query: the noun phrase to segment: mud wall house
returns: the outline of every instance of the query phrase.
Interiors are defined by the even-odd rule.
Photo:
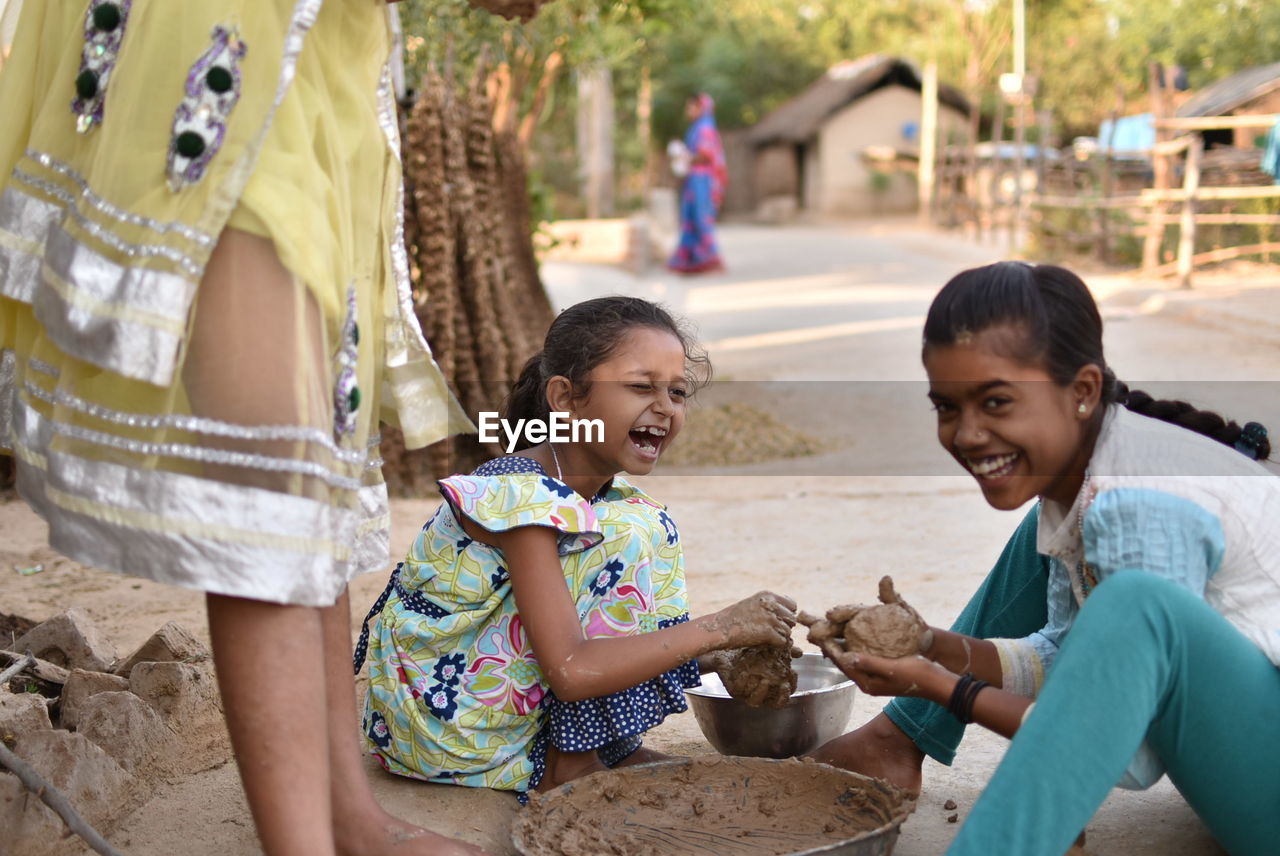
[[[914,64],[901,58],[873,55],[837,64],[797,96],[776,109],[751,129],[750,138],[755,153],[751,178],[759,215],[766,219],[784,219],[792,211],[837,216],[851,216],[914,211],[917,205],[915,170],[919,149],[919,132],[922,113],[921,76]],[[939,84],[938,145],[965,140],[968,132],[969,102],[959,90],[947,84]]]
[[[1177,109],[1175,115],[1180,118],[1280,114],[1280,62],[1271,64],[1244,69],[1197,91]],[[1240,148],[1251,148],[1261,145],[1259,138],[1265,137],[1266,128],[1239,128],[1202,131],[1207,149],[1216,146],[1232,146]]]
[[[757,197],[754,184],[753,163],[755,154],[753,145],[750,141],[750,128],[740,128],[723,131],[721,135],[729,178],[721,208],[721,215],[725,217],[750,216],[755,213]]]

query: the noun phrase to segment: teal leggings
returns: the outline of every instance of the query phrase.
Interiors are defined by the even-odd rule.
[[[1249,641],[1200,598],[1150,573],[1129,571],[1109,576],[1090,596],[1058,654],[1035,706],[948,852],[957,856],[1062,856],[1120,778],[1144,737],[1166,765],[1170,778],[1217,839],[1234,856],[1276,853],[1280,838],[1280,671]],[[1013,604],[970,605],[960,617],[1006,624],[1044,569],[1036,563],[1025,520],[978,596],[1015,595]],[[938,718],[906,719],[915,701],[890,705],[889,715],[930,731],[912,735],[919,745],[946,748],[949,761],[962,731]],[[985,635],[1026,635],[1040,626],[1020,632],[999,631]]]
[[[976,638],[1022,638],[1042,629],[1047,622],[1048,559],[1036,551],[1037,514],[1034,509],[1024,519],[1009,541],[991,572],[951,627],[952,631]],[[927,754],[944,765],[951,765],[966,728],[942,707],[924,699],[898,698],[889,703],[884,712]]]

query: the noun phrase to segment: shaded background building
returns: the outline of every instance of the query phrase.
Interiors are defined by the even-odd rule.
[[[919,151],[922,105],[920,72],[911,61],[895,57],[872,55],[836,64],[805,90],[726,143],[731,186],[738,185],[735,195],[726,200],[726,213],[753,213],[766,220],[784,220],[798,212],[827,216],[858,216],[915,211],[917,204],[915,174]],[[958,89],[942,82],[939,87],[938,145],[963,142],[967,137],[970,103]]]

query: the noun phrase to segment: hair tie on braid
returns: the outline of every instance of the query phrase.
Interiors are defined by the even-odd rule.
[[[1234,444],[1234,448],[1238,451],[1254,460],[1258,460],[1261,456],[1262,449],[1268,438],[1268,432],[1264,426],[1256,422],[1249,422],[1243,428],[1240,436]]]
[[[1129,388],[1126,383],[1117,378],[1109,367],[1104,374],[1104,379],[1109,372],[1112,382],[1112,401],[1123,406],[1127,405],[1130,392]]]

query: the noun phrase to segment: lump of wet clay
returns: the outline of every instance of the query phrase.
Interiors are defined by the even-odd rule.
[[[717,672],[730,696],[754,707],[766,706],[776,708],[784,707],[797,686],[798,678],[791,665],[791,655],[789,647],[776,647],[756,646],[719,652],[715,660]]]
[[[879,604],[871,606],[848,604],[831,607],[823,619],[801,611],[797,619],[810,628],[808,636],[809,641],[823,648],[842,643],[845,651],[890,658],[916,655],[929,646],[930,642],[928,626],[923,619],[895,590],[891,576],[884,576],[879,583]]]

